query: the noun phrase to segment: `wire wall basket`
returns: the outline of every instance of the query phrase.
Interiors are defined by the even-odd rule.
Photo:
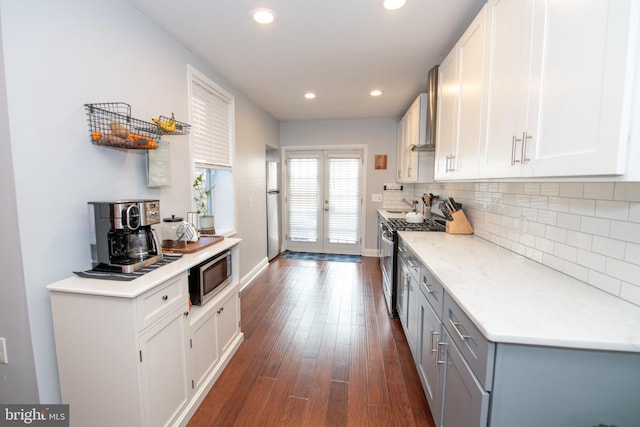
[[[129,149],[157,149],[161,135],[187,135],[190,130],[190,125],[176,121],[173,117],[169,118],[161,116],[153,122],[148,122],[131,117],[131,108],[129,104],[117,102],[99,103],[85,104],[88,120],[91,141],[98,145],[110,146]]]

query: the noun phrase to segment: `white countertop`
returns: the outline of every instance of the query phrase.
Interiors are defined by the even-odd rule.
[[[48,290],[54,292],[65,292],[128,298],[134,298],[148,290],[174,276],[183,272],[215,255],[240,243],[242,239],[236,238],[225,238],[224,240],[192,254],[185,254],[179,259],[161,267],[131,281],[119,281],[82,278],[75,275],[46,286]]]
[[[500,343],[525,344],[586,349],[640,352],[640,307],[624,301],[559,272],[514,253],[473,235],[455,235],[439,232],[402,232],[398,233],[444,286],[447,292],[460,306],[489,340]]]

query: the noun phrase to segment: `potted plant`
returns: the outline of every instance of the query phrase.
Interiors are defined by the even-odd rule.
[[[214,185],[207,189],[205,187],[205,182],[202,175],[197,175],[193,182],[194,198],[196,213],[199,218],[199,231],[207,234],[211,234],[215,233],[214,224],[214,215],[208,215],[208,200],[212,193]]]

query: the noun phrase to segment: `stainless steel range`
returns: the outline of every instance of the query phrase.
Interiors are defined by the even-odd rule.
[[[429,218],[420,223],[412,223],[400,218],[387,218],[379,214],[378,253],[382,275],[382,285],[386,303],[390,314],[394,317],[398,317],[397,308],[397,277],[398,231],[431,231],[440,232],[445,231],[444,221],[439,222]]]

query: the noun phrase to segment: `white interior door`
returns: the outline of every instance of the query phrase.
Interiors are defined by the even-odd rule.
[[[362,174],[363,154],[362,150],[332,150],[330,151],[304,151],[288,152],[286,162],[286,233],[287,249],[297,251],[352,254],[360,254],[362,211]]]

